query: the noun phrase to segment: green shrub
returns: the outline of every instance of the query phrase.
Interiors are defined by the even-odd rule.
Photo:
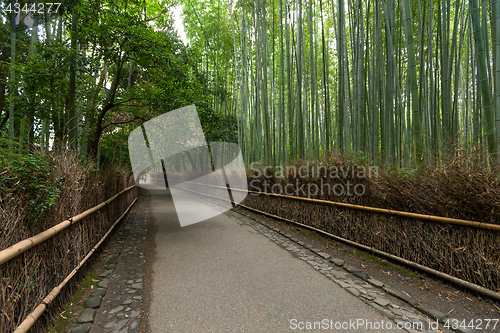
[[[51,164],[51,156],[47,154],[33,153],[19,154],[8,151],[8,149],[0,148],[0,180],[0,202],[3,206],[10,200],[27,200],[29,206],[32,210],[32,218],[41,216],[42,213],[56,203],[61,191],[61,179],[56,165]]]

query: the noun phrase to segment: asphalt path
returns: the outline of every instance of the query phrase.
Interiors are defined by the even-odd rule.
[[[154,225],[155,234],[147,239],[154,247],[154,258],[146,258],[151,268],[152,278],[145,281],[149,290],[148,328],[152,332],[355,332],[399,332],[392,322],[393,329],[386,329],[389,319],[318,272],[308,264],[292,255],[242,221],[224,214],[212,218],[208,220],[180,228],[175,208],[188,212],[196,213],[196,204],[176,198],[176,208],[169,191],[150,190],[150,200],[149,215]]]

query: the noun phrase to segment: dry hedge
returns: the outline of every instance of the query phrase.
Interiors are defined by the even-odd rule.
[[[137,195],[136,189],[122,195],[104,208],[58,234],[52,238],[14,258],[0,266],[0,332],[12,332],[45,296],[66,277],[92,248]],[[134,183],[131,177],[118,169],[111,167],[100,172],[99,176],[89,167],[83,167],[78,159],[68,154],[54,154],[44,157],[52,159],[51,165],[58,166],[53,181],[60,181],[59,200],[39,216],[33,213],[36,206],[30,203],[41,203],[45,194],[19,190],[14,193],[6,193],[16,200],[0,200],[0,211],[2,215],[0,222],[0,249],[4,249],[22,240],[45,230],[100,203]],[[87,263],[64,289],[30,331],[45,332],[54,321],[58,312],[76,290],[77,284],[87,273],[89,265]]]
[[[362,166],[339,159],[325,161],[322,165],[328,170],[357,170],[331,178],[332,174],[303,161],[296,163],[295,168],[267,170],[267,178],[261,170],[249,169],[248,173],[249,189],[264,188],[264,181],[268,182],[267,191],[278,194],[289,183],[289,193],[298,186],[313,184],[324,186],[324,190],[311,198],[446,217],[500,224],[500,190],[499,181],[491,171],[478,168],[472,169],[464,158],[457,158],[433,171],[378,170],[378,175],[359,177]],[[375,213],[264,195],[248,195],[244,202],[248,206],[309,225],[362,244],[387,252],[496,291],[500,291],[500,247],[499,232]],[[337,195],[332,191],[328,193],[326,184],[346,189],[348,180],[352,184],[362,184],[365,190],[364,195]],[[298,173],[298,167],[303,167],[302,178]],[[305,193],[299,192],[300,197]]]

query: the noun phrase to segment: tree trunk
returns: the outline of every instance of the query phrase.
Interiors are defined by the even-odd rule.
[[[408,65],[408,75],[410,86],[411,97],[412,115],[412,122],[413,140],[415,152],[415,159],[419,164],[422,160],[423,148],[422,140],[421,119],[420,99],[418,92],[418,85],[416,67],[415,47],[413,37],[413,28],[411,10],[409,0],[405,0],[404,3],[403,9],[405,20],[405,28],[406,42],[408,53],[409,64]]]
[[[497,147],[497,143],[495,135],[495,123],[493,113],[493,106],[491,100],[490,90],[486,65],[486,61],[484,51],[483,40],[480,27],[480,21],[478,4],[478,0],[469,0],[469,4],[471,15],[474,34],[475,48],[475,54],[477,65],[478,87],[481,91],[482,104],[483,122],[486,133],[486,137],[488,144],[488,153],[496,161]]]
[[[12,152],[13,148],[14,132],[14,118],[15,114],[14,97],[16,89],[15,76],[15,72],[16,44],[16,27],[15,20],[16,14],[12,10],[10,17],[11,30],[10,34],[11,38],[11,60],[10,58],[11,69],[9,77],[9,87],[10,85],[9,93],[11,98],[9,104],[9,148]],[[14,8],[16,1],[14,0],[10,0],[11,8]]]
[[[71,40],[71,50],[74,54],[71,61],[70,66],[69,94],[68,117],[68,127],[67,125],[68,139],[69,147],[76,152],[78,148],[77,132],[76,109],[76,57],[77,47],[78,19],[78,14],[76,11],[72,13]]]
[[[34,130],[35,108],[35,104],[33,101],[29,103],[28,120],[28,144],[31,149],[34,142]],[[30,44],[29,49],[29,57],[32,58],[34,51],[34,45],[38,40],[38,21],[39,23],[38,15],[34,16],[33,28],[32,28]],[[38,2],[35,2],[35,8],[39,7],[38,6]]]

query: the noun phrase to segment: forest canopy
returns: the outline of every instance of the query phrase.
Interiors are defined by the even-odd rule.
[[[70,146],[82,156],[96,156],[103,147],[103,154],[126,149],[126,137],[131,129],[159,114],[190,104],[197,105],[208,141],[238,141],[247,163],[258,161],[273,165],[292,163],[298,159],[320,160],[332,153],[355,154],[372,163],[389,163],[403,168],[421,164],[438,165],[450,155],[464,150],[477,152],[485,162],[497,161],[500,132],[500,60],[500,12],[497,1],[475,0],[331,0],[259,0],[255,1],[217,0],[164,0],[64,1],[57,11],[49,11],[47,5],[25,20],[26,12],[15,13],[8,8],[39,8],[44,2],[5,0],[0,3],[2,13],[0,87],[0,133],[17,142],[10,148],[23,149],[33,145],[47,149],[48,143]],[[172,14],[181,10],[187,41],[181,41]]]
[[[212,78],[198,66],[201,61],[199,53],[191,47],[182,43],[173,27],[169,4],[165,1],[82,1],[64,1],[60,6],[51,6],[46,2],[3,1],[1,5],[2,23],[0,37],[4,42],[0,48],[0,134],[11,139],[10,149],[28,152],[31,148],[52,149],[69,146],[76,154],[93,158],[99,153],[113,159],[125,159],[128,132],[142,123],[160,114],[191,104],[196,104],[208,141],[236,141],[236,118],[226,113],[214,111],[213,100]]]

